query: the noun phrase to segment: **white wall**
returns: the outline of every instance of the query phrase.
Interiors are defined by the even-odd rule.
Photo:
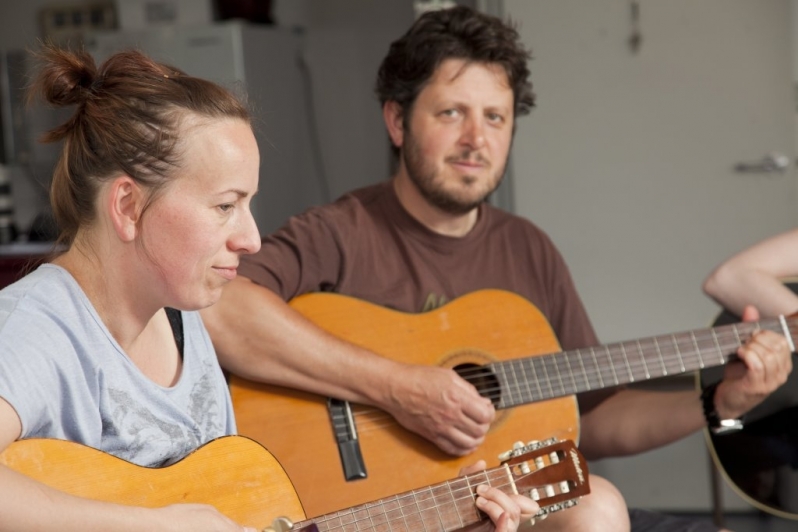
[[[626,45],[632,29],[628,0],[505,0],[505,11],[519,23],[523,40],[533,49],[532,75],[539,106],[519,122],[512,160],[517,212],[544,227],[562,251],[602,342],[637,338],[708,326],[718,307],[701,293],[701,283],[712,268],[730,254],[767,236],[797,225],[795,167],[782,174],[735,174],[734,163],[759,159],[773,149],[795,157],[795,139],[790,16],[788,1],[704,0],[640,1],[642,45],[636,54]],[[707,451],[700,433],[686,441],[634,458],[601,461],[590,466],[617,484],[632,505],[668,509],[697,510],[709,507]]]

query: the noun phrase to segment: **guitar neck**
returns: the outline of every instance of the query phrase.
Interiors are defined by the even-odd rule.
[[[735,357],[737,349],[746,342],[755,331],[765,329],[783,334],[793,347],[798,317],[782,318],[740,323],[647,338],[493,363],[489,365],[498,380],[502,391],[496,408],[508,408],[539,401],[663,377],[676,375],[725,364]]]
[[[291,530],[298,531],[313,530],[313,524],[320,532],[338,530],[426,530],[435,522],[440,526],[432,526],[434,530],[456,530],[485,519],[475,504],[475,489],[478,484],[488,483],[508,493],[514,493],[514,481],[505,466],[396,495],[294,524]]]
[[[551,439],[543,442],[534,442],[505,453],[503,465],[495,468],[409,491],[357,506],[292,524],[289,529],[296,532],[316,532],[352,530],[365,531],[409,531],[424,530],[447,531],[458,530],[488,519],[476,506],[476,487],[481,484],[487,484],[508,494],[522,493],[535,499],[541,507],[535,517],[540,517],[575,505],[580,497],[590,492],[587,465],[573,441]]]

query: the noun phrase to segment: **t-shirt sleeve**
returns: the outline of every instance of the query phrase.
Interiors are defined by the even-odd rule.
[[[17,312],[14,316],[4,322],[0,331],[0,396],[14,408],[22,423],[22,438],[49,433],[53,427],[65,427],[68,431],[77,422],[66,414],[75,411],[80,400],[76,397],[68,383],[80,382],[83,376],[80,364],[73,355],[68,338],[56,326],[49,326],[30,315],[26,320],[24,312]],[[18,338],[28,338],[27,342],[20,342]],[[91,383],[86,383],[87,389]]]
[[[563,257],[546,236],[550,248],[547,268],[549,272],[552,292],[549,296],[550,305],[549,310],[549,320],[563,350],[566,351],[599,345],[598,339],[583,303],[579,296],[569,269]],[[617,391],[617,389],[605,389],[582,393],[577,396],[581,413],[586,413]]]
[[[290,218],[286,225],[275,232],[262,238],[262,247],[257,254],[244,256],[239,267],[239,274],[273,291],[287,301],[296,296],[307,292],[329,290],[336,285],[340,277],[342,256],[341,248],[343,244],[340,231],[336,231],[327,218],[324,207],[310,210],[302,214]]]

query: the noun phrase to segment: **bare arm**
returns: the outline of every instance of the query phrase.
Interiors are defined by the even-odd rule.
[[[473,451],[483,440],[494,414],[490,401],[479,396],[475,388],[449,369],[405,364],[385,358],[328,334],[295,311],[273,292],[244,278],[239,278],[226,286],[219,302],[202,311],[203,319],[210,333],[222,365],[226,370],[251,380],[295,388],[314,393],[377,406],[390,413],[407,428],[422,435],[450,454],[463,455]]]
[[[0,465],[0,532],[34,530],[38,531],[51,530],[62,532],[73,531],[105,531],[109,530],[137,532],[143,530],[174,531],[191,531],[208,530],[238,532],[250,530],[240,527],[211,507],[203,505],[174,505],[156,509],[150,509],[102,502],[76,497],[54,489],[31,479],[5,466]],[[0,397],[0,451],[6,449],[21,433],[20,419],[10,404]]]
[[[666,392],[627,389],[614,394],[582,417],[582,442],[580,447],[588,459],[636,454],[674,442],[704,427],[705,421],[699,392],[694,390]],[[738,350],[740,361],[728,364],[725,369],[723,380],[717,389],[715,397],[716,410],[721,418],[737,418],[752,409],[785,382],[792,368],[791,352],[784,337],[771,331],[760,331]],[[753,307],[747,307],[743,314],[745,321],[755,321],[759,317]]]
[[[767,239],[731,257],[715,269],[704,282],[703,291],[725,308],[740,315],[746,305],[755,305],[764,316],[786,315],[798,311],[798,297],[788,288],[783,285],[782,279],[798,276],[798,228]]]

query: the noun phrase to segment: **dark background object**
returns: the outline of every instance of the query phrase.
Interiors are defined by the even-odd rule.
[[[214,0],[214,14],[216,20],[241,19],[254,23],[267,24],[273,24],[271,0]]]

